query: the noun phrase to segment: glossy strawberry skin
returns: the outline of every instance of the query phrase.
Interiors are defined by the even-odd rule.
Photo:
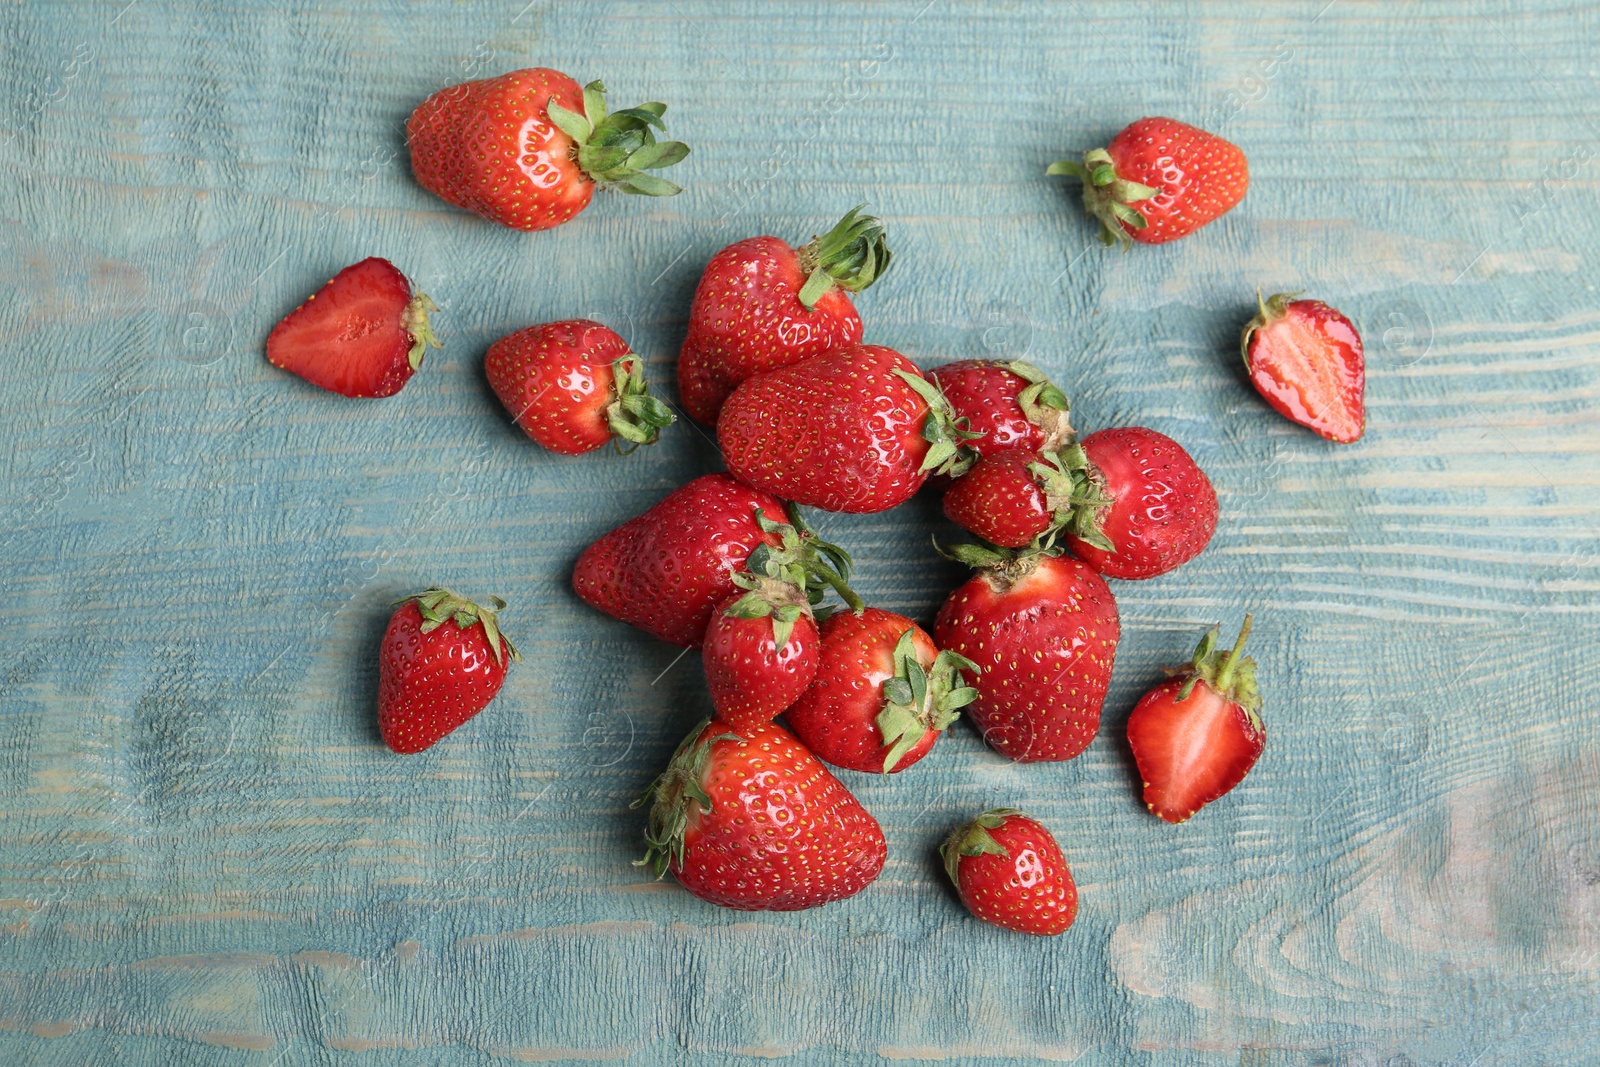
[[[1131,204],[1148,222],[1142,230],[1124,221],[1119,224],[1132,240],[1146,244],[1160,244],[1186,236],[1229,211],[1241,201],[1250,186],[1248,164],[1243,152],[1232,143],[1198,128],[1167,118],[1143,118],[1127,126],[1107,146],[1117,177],[1157,189],[1155,196]]]
[[[416,601],[406,601],[394,613],[380,643],[378,708],[380,731],[386,744],[396,753],[409,754],[425,750],[479,713],[498,693],[506,677],[506,665],[495,656],[481,624],[461,628],[452,618],[427,634],[422,632],[423,618]]]
[[[831,287],[808,311],[798,297],[806,281],[798,251],[779,238],[765,236],[739,241],[721,250],[709,261],[696,288],[678,368],[681,403],[690,416],[705,425],[715,426],[721,407],[734,388],[753,375],[791,365],[862,340],[863,326],[849,294],[843,287]]]
[[[1218,519],[1218,498],[1208,478],[1183,447],[1165,435],[1141,426],[1100,430],[1080,441],[1091,462],[1104,479],[1102,490],[1113,502],[1098,515],[1102,531],[1118,551],[1111,553],[1069,534],[1066,543],[1074,554],[1103,575],[1126,580],[1148,579],[1171,571],[1199,554],[1212,538]]]
[[[1130,716],[1126,732],[1143,782],[1143,797],[1149,810],[1165,821],[1175,824],[1187,820],[1206,804],[1215,801],[1239,784],[1257,761],[1265,746],[1265,730],[1239,705],[1199,679],[1187,699],[1178,699],[1186,677],[1173,677],[1155,686],[1142,698]]]
[[[912,631],[917,660],[926,668],[931,667],[938,652],[931,638],[909,618],[869,606],[860,617],[843,610],[827,618],[820,627],[822,650],[814,681],[784,714],[791,731],[816,755],[829,764],[862,772],[882,773],[891,747],[885,743],[876,720],[885,705],[882,683],[895,675],[893,651],[904,632]],[[899,773],[919,761],[934,747],[942,732],[931,729],[901,757],[887,773]]]
[[[943,497],[943,509],[946,516],[958,525],[995,545],[1010,548],[1023,548],[1050,527],[1054,515],[1043,489],[1028,467],[1037,458],[1031,453],[990,451],[964,475],[953,482]]]
[[[759,507],[770,520],[781,521],[785,514],[784,502],[774,496],[744,485],[725,474],[711,474],[685,484],[650,509],[600,538],[582,553],[574,567],[573,586],[579,596],[595,608],[670,643],[685,647],[700,647],[714,608],[739,590],[730,576],[744,565],[751,551],[761,542],[781,547],[781,537],[761,531],[753,513]]]
[[[269,362],[323,388],[351,398],[383,398],[397,393],[415,373],[411,352],[423,338],[408,317],[414,298],[409,281],[391,262],[373,256],[344,269],[275,326],[265,345]],[[426,314],[421,321],[426,329]]]
[[[962,360],[929,370],[928,377],[935,381],[950,402],[958,418],[965,417],[969,429],[981,435],[970,442],[970,447],[981,455],[1005,452],[1036,453],[1045,446],[1045,430],[1029,419],[1016,398],[1030,383],[1007,367],[1003,360]]]
[[[930,445],[921,434],[929,412],[928,403],[894,371],[921,376],[914,363],[894,350],[876,345],[851,345],[796,365],[753,376],[736,388],[725,404],[718,422],[718,439],[729,470],[742,481],[801,504],[838,512],[865,513],[884,511],[911,498],[927,478],[920,468]]]
[[[705,634],[702,659],[716,718],[738,729],[769,722],[802,695],[815,676],[820,658],[821,642],[817,624],[808,612],[796,621],[783,649],[777,649],[771,617],[737,618],[725,612],[742,597],[736,594],[722,603],[712,615]]]
[[[987,854],[960,857],[956,889],[963,903],[976,918],[1010,930],[1038,936],[1054,936],[1065,932],[1077,918],[1078,896],[1074,879],[1058,844],[1047,828],[1027,815],[1013,814],[988,833],[1008,854]]]
[[[935,643],[974,660],[981,672],[974,683],[980,695],[965,711],[993,748],[1016,762],[1062,761],[1077,757],[1096,735],[1121,628],[1114,598],[1101,577],[1075,558],[1044,556],[1033,570],[1012,582],[982,571],[952,593],[939,612],[934,631]]]
[[[796,911],[817,906],[857,894],[879,875],[886,859],[886,841],[877,822],[839,781],[791,733],[771,723],[734,729],[727,724],[712,722],[701,734],[703,739],[733,733],[741,739],[712,740],[712,755],[699,782],[712,803],[709,813],[692,806],[684,836],[684,857],[669,868],[690,893],[720,906],[742,910]]]
[[[613,438],[605,409],[615,399],[613,361],[631,353],[626,341],[604,325],[588,320],[567,320],[531,326],[496,340],[485,355],[485,372],[492,389],[520,428],[545,448],[561,454],[578,455],[606,446]]]
[[[596,185],[574,160],[575,142],[551,121],[546,107],[552,97],[561,106],[580,113],[584,112],[583,90],[572,78],[551,69],[531,68],[444,88],[427,99],[412,114],[406,126],[413,170],[419,183],[446,201],[499,224],[525,231],[544,230],[567,222],[588,206]]]
[[[1332,441],[1351,444],[1363,435],[1366,421],[1364,403],[1365,370],[1363,345],[1357,329],[1341,312],[1317,300],[1297,300],[1282,303],[1282,317],[1247,331],[1244,348],[1251,382],[1262,396],[1278,413]]]

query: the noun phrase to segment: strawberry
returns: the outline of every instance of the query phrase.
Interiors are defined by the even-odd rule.
[[[1055,450],[1072,440],[1069,399],[1037,367],[1023,361],[961,360],[932,369],[928,375],[945,395],[957,417],[957,424],[977,435],[968,444],[973,452],[985,456],[1003,452],[1037,453]]]
[[[1081,453],[1063,451],[1060,467],[1086,473],[1089,485],[1074,477],[1074,516],[1065,526],[1069,549],[1102,575],[1122,579],[1145,579],[1167,573],[1198,555],[1208,545],[1218,521],[1218,500],[1209,479],[1183,447],[1165,435],[1142,426],[1099,430],[1081,440]]]
[[[890,257],[880,220],[860,214],[863,204],[850,211],[831,231],[796,250],[779,238],[767,236],[745,239],[720,250],[708,263],[696,289],[678,368],[681,401],[691,417],[713,427],[724,401],[736,386],[754,374],[787,366],[862,340],[863,326],[849,296],[869,287],[889,267]]]
[[[950,556],[979,568],[979,573],[951,594],[939,611],[934,630],[935,644],[964,656],[977,665],[977,699],[968,706],[967,714],[993,748],[1017,762],[1060,761],[1078,756],[1095,736],[1121,630],[1115,601],[1104,581],[1081,561],[1037,550],[1019,553],[998,552],[975,545],[957,545]]]
[[[669,869],[688,892],[717,905],[742,910],[798,911],[852,896],[876,879],[886,860],[886,842],[878,823],[834,776],[791,734],[770,722],[735,729],[717,721],[698,725],[678,748],[667,767],[634,806],[650,803],[644,860],[660,878]]]
[[[1282,415],[1332,441],[1349,444],[1362,437],[1365,425],[1364,395],[1365,373],[1363,343],[1354,325],[1337,310],[1319,301],[1294,299],[1299,294],[1277,294],[1262,302],[1258,289],[1258,313],[1244,329],[1241,346],[1251,382],[1267,402]]]
[[[780,566],[791,566],[791,557],[798,558],[807,577],[808,594],[820,601],[825,584],[842,589],[852,564],[846,552],[817,538],[793,507],[788,510],[788,525],[767,517],[785,515],[785,503],[769,494],[745,486],[726,474],[711,474],[689,482],[639,516],[619,526],[589,546],[579,557],[573,572],[573,588],[585,602],[664,641],[685,647],[700,647],[715,608],[741,592],[733,576],[746,568],[754,551],[764,544],[780,555]]]
[[[265,344],[269,362],[325,389],[350,397],[385,397],[398,393],[420,366],[428,346],[442,347],[429,325],[428,313],[438,308],[426,294],[414,294],[406,277],[389,261],[374,256],[345,268],[274,327]]]
[[[597,80],[580,89],[575,80],[552,69],[532,68],[448,87],[429,97],[409,116],[407,134],[413,171],[420,185],[448,202],[505,226],[530,232],[564,224],[588,206],[597,185],[652,197],[680,193],[679,186],[644,171],[667,167],[686,157],[689,148],[678,142],[657,142],[653,129],[663,129],[664,104],[653,102],[607,115],[604,84]]]
[[[1127,733],[1143,784],[1143,799],[1151,812],[1169,823],[1182,822],[1238,785],[1258,760],[1266,742],[1254,659],[1240,656],[1253,619],[1247,614],[1233,649],[1216,651],[1217,631],[1215,627],[1199,642],[1190,665],[1179,669],[1143,696],[1129,717]]]
[[[954,481],[942,499],[945,515],[965,529],[998,546],[1010,548],[1025,547],[1049,531],[1056,522],[1056,514],[1062,502],[1052,500],[1032,468],[1041,462],[1035,454],[1020,451],[992,452],[977,461],[967,473]]]
[[[1231,210],[1245,196],[1249,183],[1248,163],[1242,151],[1232,143],[1198,128],[1168,118],[1143,118],[1127,126],[1104,148],[1087,151],[1081,162],[1066,159],[1050,165],[1047,174],[1072,176],[1084,181],[1083,201],[1088,211],[1101,223],[1100,237],[1104,244],[1158,244],[1184,237]]]
[[[796,502],[834,511],[863,513],[888,510],[914,495],[931,471],[954,475],[964,471],[971,458],[963,443],[970,435],[955,425],[948,403],[911,361],[892,349],[870,345],[851,345],[795,365],[755,375],[738,386],[726,402],[718,423],[718,440],[730,472],[743,481]]]
[[[490,385],[517,425],[542,446],[561,454],[578,455],[616,441],[619,451],[656,442],[662,429],[676,420],[668,406],[650,394],[644,376],[644,363],[614,331],[591,320],[564,320],[529,327],[496,340],[485,355],[485,371]]]
[[[1078,898],[1073,877],[1056,840],[1042,824],[1014,808],[987,810],[952,833],[940,847],[945,868],[964,905],[976,918],[1014,931],[1043,936],[1065,933],[1076,917]]]
[[[912,766],[930,751],[945,728],[957,717],[957,710],[977,697],[977,691],[965,685],[960,670],[976,670],[970,660],[953,652],[938,652],[931,638],[910,619],[870,606],[858,614],[839,611],[825,620],[821,628],[822,651],[814,682],[784,715],[790,727],[806,746],[827,763],[859,771],[893,774]]]
[[[496,612],[506,606],[499,598],[490,598],[496,610],[487,610],[444,589],[431,589],[399,602],[381,640],[379,658],[378,720],[383,740],[395,753],[410,754],[429,748],[478,713],[496,696],[504,681],[508,660],[521,660],[518,652],[499,630]]]

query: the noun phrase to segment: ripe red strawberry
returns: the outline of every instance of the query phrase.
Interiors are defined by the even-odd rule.
[[[939,848],[947,872],[967,908],[979,919],[1014,931],[1043,936],[1060,935],[1071,926],[1077,914],[1077,890],[1069,868],[1055,839],[1043,825],[1016,809],[1002,808],[988,810],[952,833]]]
[[[1047,174],[1073,176],[1084,182],[1083,203],[1101,225],[1101,241],[1107,245],[1132,241],[1156,245],[1186,236],[1232,209],[1245,195],[1250,181],[1246,157],[1237,146],[1203,130],[1168,118],[1143,118],[1123,129],[1105,148],[1088,151],[1081,162],[1066,159],[1050,165]]]
[[[965,529],[998,546],[1009,548],[1025,547],[1044,535],[1056,524],[1056,512],[1064,505],[1070,510],[1070,501],[1053,500],[1032,468],[1041,462],[1036,454],[1019,451],[987,453],[962,477],[955,479],[943,497],[943,509],[946,516]]]
[[[1104,581],[1080,561],[1036,551],[1013,554],[986,550],[974,545],[957,545],[951,551],[952,556],[980,568],[979,573],[951,594],[938,614],[933,637],[939,647],[959,653],[978,665],[977,696],[966,713],[995,750],[1018,762],[1059,761],[1077,757],[1095,737],[1121,631],[1115,601]]]
[[[399,602],[380,643],[378,708],[379,728],[385,742],[396,753],[409,754],[427,749],[485,708],[503,686],[508,660],[520,660],[519,654],[498,628],[496,611],[487,610],[444,589],[432,589]],[[497,611],[506,606],[499,598],[490,598]]]
[[[927,376],[939,386],[953,409],[959,426],[977,435],[968,444],[976,454],[987,456],[1005,452],[1038,453],[1057,450],[1072,440],[1069,399],[1037,367],[1023,361],[963,360],[932,369]]]
[[[1362,437],[1365,425],[1364,395],[1365,373],[1363,343],[1354,325],[1336,309],[1318,301],[1293,299],[1299,294],[1277,294],[1262,302],[1258,291],[1259,314],[1244,328],[1242,350],[1252,383],[1269,404],[1282,415],[1334,442],[1351,443]]]
[[[660,877],[669,869],[690,893],[714,904],[735,909],[790,911],[810,908],[854,895],[876,879],[886,860],[886,841],[877,822],[830,772],[788,732],[770,723],[734,729],[721,722],[698,725],[679,747],[667,769],[635,804],[651,802],[643,861]]]
[[[398,392],[421,365],[427,346],[442,347],[429,326],[428,313],[437,309],[430,297],[413,291],[405,276],[386,259],[372,257],[345,268],[274,327],[265,345],[269,362],[321,387],[348,397],[386,397]]]
[[[954,424],[948,403],[911,361],[888,347],[853,344],[802,363],[753,376],[737,387],[725,404],[718,423],[718,440],[730,472],[745,482],[800,503],[835,511],[861,513],[888,510],[916,494],[930,471],[959,475],[971,460],[962,443],[968,436]]]
[[[660,129],[666,105],[653,102],[607,115],[604,84],[596,80],[581,89],[573,79],[552,69],[531,68],[444,88],[424,101],[408,118],[407,133],[413,171],[419,183],[448,202],[506,226],[527,231],[547,229],[565,223],[587,207],[597,186],[654,196],[680,193],[678,185],[644,172],[669,166],[687,156],[689,149],[679,142],[658,142],[651,128]]]
[[[880,220],[860,214],[863,205],[851,210],[832,230],[797,250],[779,238],[767,236],[744,239],[721,250],[709,261],[697,286],[678,366],[680,397],[688,415],[709,426],[714,425],[724,401],[736,386],[754,374],[787,366],[862,340],[863,325],[848,294],[864,290],[888,269],[890,258]]]
[[[644,375],[644,362],[615,331],[591,320],[564,320],[529,327],[496,340],[485,355],[485,369],[489,384],[514,420],[533,439],[550,450],[569,455],[583,454],[615,441],[621,450],[654,443],[675,417],[665,403],[650,395]]]
[[[1198,555],[1211,540],[1218,518],[1218,500],[1209,479],[1183,447],[1165,435],[1142,426],[1099,430],[1081,441],[1082,466],[1072,450],[1062,453],[1063,467],[1087,472],[1090,485],[1076,485],[1080,502],[1066,527],[1067,545],[1075,555],[1103,575],[1123,579],[1145,579],[1167,573]]]
[[[950,651],[938,652],[931,638],[910,619],[869,606],[860,613],[835,612],[821,626],[822,651],[814,682],[784,715],[792,730],[819,758],[837,766],[874,773],[897,773],[914,764],[929,752],[943,731],[957,716],[957,710],[977,697],[977,691],[966,686],[960,671],[976,669],[968,659]]]
[[[1199,642],[1190,665],[1150,690],[1134,708],[1126,729],[1143,784],[1143,797],[1150,811],[1167,822],[1180,823],[1236,786],[1252,768],[1264,749],[1265,735],[1254,659],[1240,656],[1253,619],[1247,614],[1233,650],[1216,651],[1217,631],[1215,627]]]
[[[764,544],[777,551],[800,558],[807,576],[808,592],[821,600],[824,586],[847,581],[851,558],[844,551],[815,537],[794,509],[789,509],[789,525],[771,518],[785,515],[785,502],[762,491],[749,488],[726,474],[711,474],[689,482],[638,517],[624,523],[589,546],[578,559],[573,572],[573,589],[591,606],[672,644],[699,648],[715,607],[741,591],[732,576],[746,568],[754,551]]]

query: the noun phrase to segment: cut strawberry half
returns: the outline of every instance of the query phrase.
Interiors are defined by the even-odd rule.
[[[1354,325],[1341,312],[1319,301],[1294,299],[1300,294],[1277,294],[1263,301],[1258,290],[1259,313],[1244,329],[1241,346],[1252,384],[1269,404],[1282,415],[1332,441],[1346,443],[1357,441],[1364,433],[1364,357],[1361,339]]]

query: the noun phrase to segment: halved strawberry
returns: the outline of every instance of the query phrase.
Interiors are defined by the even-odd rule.
[[[425,294],[414,294],[406,277],[389,261],[374,256],[344,269],[280,322],[270,334],[265,347],[270,362],[318,386],[348,397],[386,397],[399,391],[420,366],[427,346],[442,347],[429,326],[428,313],[438,308]]]
[[[1318,301],[1294,299],[1300,294],[1277,294],[1263,301],[1257,290],[1259,313],[1246,325],[1240,345],[1253,385],[1272,407],[1287,418],[1334,442],[1349,443],[1358,440],[1364,432],[1364,356],[1361,338],[1351,321],[1333,307]]]

